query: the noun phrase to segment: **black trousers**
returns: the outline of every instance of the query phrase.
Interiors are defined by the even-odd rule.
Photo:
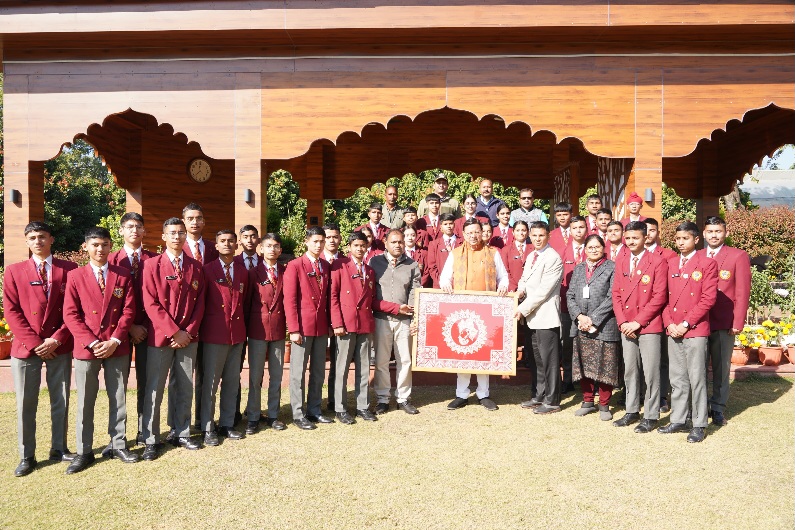
[[[536,367],[536,386],[534,396],[535,400],[539,401],[548,406],[560,406],[561,381],[560,370],[560,327],[548,329],[529,329],[534,346],[533,350]]]

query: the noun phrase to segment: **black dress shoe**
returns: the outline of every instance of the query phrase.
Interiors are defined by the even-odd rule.
[[[575,387],[574,387],[573,383],[564,383],[561,388],[561,395],[564,395],[575,391]]]
[[[703,441],[705,437],[705,428],[701,427],[694,427],[690,432],[687,438],[687,442],[692,443],[698,443]]]
[[[203,443],[207,446],[216,446],[220,445],[220,440],[217,433],[214,431],[206,431],[204,434]]]
[[[634,433],[648,433],[654,430],[658,424],[658,420],[644,418],[634,429]]]
[[[307,415],[306,417],[310,422],[323,424],[327,424],[334,423],[334,420],[325,416],[321,414],[317,416],[313,415]]]
[[[128,450],[129,449],[123,448],[125,449],[113,449],[111,452],[110,458],[120,459],[123,463],[137,463],[140,459],[139,455]]]
[[[389,410],[389,404],[387,403],[378,403],[375,408],[375,414],[377,415],[381,415],[387,413]]]
[[[217,430],[219,435],[225,437],[230,440],[239,440],[243,438],[243,433],[234,429],[231,427],[221,427]]]
[[[347,425],[351,425],[356,423],[355,419],[346,411],[342,412],[337,412],[336,415],[337,420],[341,423]]]
[[[419,410],[408,400],[397,404],[398,408],[408,414],[413,415],[419,414]]]
[[[663,398],[660,403],[660,413],[665,413],[670,412],[670,407],[669,403],[667,399]]]
[[[29,474],[36,468],[37,464],[35,457],[29,457],[25,458],[22,458],[14,472],[15,477],[21,477],[25,476]]]
[[[317,426],[306,418],[304,416],[293,421],[296,426],[303,430],[313,430],[317,428]]]
[[[639,421],[640,417],[640,413],[626,413],[623,417],[618,420],[614,421],[613,424],[616,427],[623,427],[628,426],[635,423]]]
[[[447,410],[455,410],[460,409],[464,407],[468,404],[468,399],[467,399],[457,397],[447,405]]]
[[[166,442],[174,444],[174,440],[178,439],[177,438],[177,435],[175,429],[171,429],[168,433],[166,437]]]
[[[489,411],[494,411],[498,410],[498,407],[495,402],[488,397],[484,397],[486,398],[479,399],[479,404]]]
[[[201,448],[201,444],[189,437],[176,437],[171,443],[176,447],[182,447],[189,450],[198,450]]]
[[[534,409],[542,405],[542,402],[537,400],[534,398],[527,401],[525,401],[521,402],[521,407],[527,409]]]
[[[279,431],[284,430],[287,428],[285,424],[279,420],[275,418],[266,418],[265,422],[267,425],[275,430]]]
[[[561,411],[561,406],[544,405],[540,405],[542,406],[537,407],[533,410],[534,414],[538,414],[543,415],[556,413]]]
[[[252,435],[256,433],[258,431],[259,423],[258,421],[248,421],[247,424],[245,432],[248,435]]]
[[[377,421],[376,415],[368,409],[358,409],[356,412],[356,416],[361,418],[366,421]]]
[[[63,451],[55,449],[51,449],[49,453],[49,460],[57,462],[72,462],[76,454],[72,453],[67,449]]]
[[[723,413],[718,411],[712,411],[712,424],[718,426],[724,426],[728,423]]]
[[[158,456],[157,444],[145,444],[145,448],[141,458],[145,461],[154,461]]]
[[[66,469],[66,474],[74,474],[80,472],[84,470],[94,463],[95,459],[93,453],[87,453],[89,454],[77,455]]]
[[[668,434],[680,432],[683,432],[687,430],[686,424],[682,423],[670,423],[664,426],[657,429],[658,433],[664,434]]]

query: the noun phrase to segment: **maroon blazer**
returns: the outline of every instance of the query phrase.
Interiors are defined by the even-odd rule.
[[[467,220],[466,216],[456,219],[454,226],[454,232],[457,237],[463,240],[463,225]],[[490,220],[487,216],[479,215],[474,216],[482,222],[490,222]]]
[[[424,287],[431,287],[433,282],[428,268],[428,254],[426,249],[418,248],[418,244],[412,254],[409,253],[408,249],[406,249],[405,254],[416,262],[418,263],[422,275],[421,280],[421,285]]]
[[[391,228],[381,223],[378,223],[377,230],[374,234],[374,240],[377,241],[382,242],[387,235]],[[373,230],[369,222],[359,226],[353,231],[360,231],[364,228],[369,228]]]
[[[205,343],[230,345],[244,342],[246,338],[246,316],[243,309],[247,307],[249,276],[244,265],[233,261],[233,279],[231,287],[227,282],[222,262],[218,259],[203,266],[203,272],[205,283],[205,292],[204,315],[201,322],[200,333],[200,340]]]
[[[668,300],[668,263],[660,256],[653,253],[645,252],[630,277],[629,271],[632,255],[627,249],[627,252],[619,252],[616,262],[612,292],[613,308],[618,327],[627,322],[635,321],[642,325],[638,334],[662,333],[663,329],[662,311]]]
[[[431,242],[427,251],[427,263],[428,275],[432,282],[433,288],[440,288],[439,279],[447,259],[451,254],[446,248],[444,244],[444,238],[440,234],[439,238]],[[454,248],[460,246],[464,241],[460,238],[456,237]]]
[[[137,276],[132,276],[132,264],[127,254],[126,250],[123,248],[110,254],[108,258],[108,263],[115,266],[121,267],[127,270],[133,280],[133,287],[136,305],[135,303],[136,312],[134,324],[148,326],[148,319],[144,307],[142,294],[143,288],[143,271],[144,261],[157,256],[156,253],[142,249],[138,272]]]
[[[630,221],[630,217],[628,216],[627,216],[620,221],[625,229],[627,225]],[[639,217],[638,221],[641,222],[645,221],[648,217],[641,215],[639,215]]]
[[[246,259],[245,261],[246,256],[242,253],[235,256],[234,259],[235,262],[240,264],[241,265],[248,271],[247,266]],[[263,258],[261,254],[257,254],[258,258],[256,263],[261,263]]]
[[[46,338],[52,338],[62,343],[55,351],[57,355],[70,353],[73,348],[73,338],[63,320],[63,306],[68,272],[78,268],[77,263],[53,258],[53,265],[50,271],[50,284],[49,297],[45,293],[34,260],[30,259],[10,265],[6,269],[4,275],[4,296],[3,305],[4,315],[14,336],[12,343],[11,355],[16,358],[25,359],[35,356],[32,350],[42,344]]]
[[[564,240],[562,233],[562,230],[559,226],[550,232],[549,244],[561,257],[564,252],[566,247],[571,241],[571,236],[569,232],[569,238]]]
[[[202,241],[204,242],[205,249],[202,257],[202,261],[201,265],[207,264],[219,258],[219,255],[215,245],[215,241],[202,237]],[[183,247],[183,252],[188,256],[192,258],[194,257],[188,242],[186,241]]]
[[[520,252],[514,243],[501,249],[500,254],[509,276],[509,292],[515,292],[518,287],[518,283],[524,271],[524,266],[527,256],[535,249],[530,242],[526,242],[524,252]]]
[[[675,252],[667,247],[663,247],[660,243],[655,248],[654,253],[663,257],[667,261],[668,261],[674,258],[678,258],[680,256]],[[678,270],[678,265],[677,268]]]
[[[715,303],[717,295],[717,261],[708,258],[703,254],[697,252],[686,264],[684,270],[679,271],[680,256],[668,260],[668,302],[663,311],[663,323],[666,328],[671,324],[679,324],[686,320],[690,326],[684,338],[703,337],[709,337],[710,331],[709,312]]]
[[[434,228],[428,215],[426,215],[421,218],[417,220],[416,226],[421,229],[425,231],[427,235],[427,248],[431,248],[430,247],[431,242],[441,237],[441,221],[437,219],[437,226],[438,227]]]
[[[361,279],[354,261],[350,258],[336,260],[331,269],[331,290],[330,294],[331,308],[331,320],[332,328],[344,328],[347,333],[368,334],[374,332],[375,324],[373,313],[374,307],[374,291],[375,273],[369,265],[364,264],[364,283]]]
[[[166,252],[146,261],[143,273],[143,299],[146,312],[150,320],[148,332],[148,346],[163,347],[170,345],[170,339],[177,331],[184,330],[193,337],[192,342],[197,342],[204,311],[205,297],[205,283],[201,265],[184,251],[182,264],[183,276],[182,282],[178,281],[175,270]]]
[[[286,323],[284,307],[284,297],[283,293],[285,265],[277,263],[277,273],[276,284],[272,283],[269,278],[264,264],[261,260],[256,267],[249,272],[249,281],[251,294],[248,324],[248,338],[266,341],[284,340],[286,336]]]
[[[330,264],[320,257],[321,271],[321,281],[319,285],[310,259],[305,254],[287,264],[284,276],[284,307],[288,332],[296,332],[304,336],[323,336],[329,334],[330,321],[329,314]]]
[[[74,358],[82,360],[93,360],[97,359],[88,347],[94,340],[105,341],[115,338],[121,342],[111,357],[129,356],[131,352],[131,345],[128,334],[136,315],[136,305],[133,281],[127,269],[109,264],[107,274],[104,297],[91,265],[87,264],[68,275],[64,306],[64,319],[75,339]]]
[[[717,295],[715,304],[710,311],[710,326],[711,330],[743,329],[748,309],[751,285],[750,257],[746,252],[736,248],[724,245],[714,259],[717,264],[718,272]],[[700,252],[707,256],[709,249],[705,249]]]
[[[424,228],[419,228],[416,222],[414,228],[417,234],[416,239],[415,246],[421,249],[427,249],[430,242],[430,238],[427,232]]]
[[[513,229],[509,227],[505,238],[502,237],[501,232],[501,227],[502,226],[498,225],[493,228],[493,235],[489,243],[490,246],[502,249],[509,246],[513,244],[514,240]]]
[[[563,274],[560,292],[561,313],[568,312],[567,301],[566,297],[573,272],[577,265],[585,259],[584,242],[579,260],[575,260],[575,255],[573,247],[573,240],[571,237],[568,244],[564,248],[562,254],[560,254],[563,265]]]
[[[624,255],[628,255],[630,252],[626,246],[627,245],[622,245],[617,254],[614,260],[612,254],[613,249],[612,245],[609,241],[605,240],[605,254],[607,258],[615,262],[618,262],[618,258]]]
[[[364,262],[367,263],[374,257],[378,255],[384,254],[384,250],[376,247],[374,243],[373,245],[369,251],[367,251],[364,257]]]

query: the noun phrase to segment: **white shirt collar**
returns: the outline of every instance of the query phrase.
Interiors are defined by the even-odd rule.
[[[695,249],[687,255],[681,255],[680,258],[680,262],[682,258],[690,260],[696,253],[697,252]]]
[[[108,268],[108,263],[106,262],[102,267],[98,267],[92,263],[89,263],[92,269],[94,276],[96,277],[98,273],[98,272],[102,271],[103,277],[106,277]]]
[[[653,244],[646,247],[646,250],[652,253],[654,253],[656,249],[657,245],[657,243],[653,243]]]
[[[714,258],[714,256],[716,256],[725,245],[725,243],[723,244],[721,244],[718,248],[714,249],[707,247],[706,250],[708,254],[712,253]]]
[[[46,257],[43,261],[47,263],[49,269],[51,269],[52,268],[53,258],[51,253],[47,258]],[[42,261],[37,256],[33,255],[32,258],[33,259],[35,263],[37,268],[41,265]]]
[[[644,249],[637,255],[638,260],[638,264],[640,261],[644,256],[647,251],[648,250]],[[636,257],[635,255],[630,252],[630,256],[633,258]]]
[[[127,245],[124,245],[124,249],[127,254],[128,258],[132,259],[133,255],[136,254],[138,255],[139,259],[142,257],[142,245],[135,249]]]
[[[166,253],[172,263],[174,262],[176,258],[180,258],[180,265],[184,264],[184,252],[180,251],[180,253],[176,255],[172,253],[170,249],[166,249]]]

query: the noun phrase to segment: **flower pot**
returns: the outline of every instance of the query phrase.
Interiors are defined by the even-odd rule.
[[[759,360],[762,365],[769,366],[776,366],[781,363],[783,356],[783,349],[779,346],[768,346],[764,347],[760,347],[758,352],[759,356]]]
[[[751,349],[750,347],[734,347],[732,353],[731,360],[731,364],[738,365],[747,365],[750,359]]]
[[[0,340],[0,360],[6,359],[10,357],[11,348],[12,344],[12,340]]]
[[[791,364],[795,364],[795,345],[788,345],[786,350],[784,351],[784,355]]]

